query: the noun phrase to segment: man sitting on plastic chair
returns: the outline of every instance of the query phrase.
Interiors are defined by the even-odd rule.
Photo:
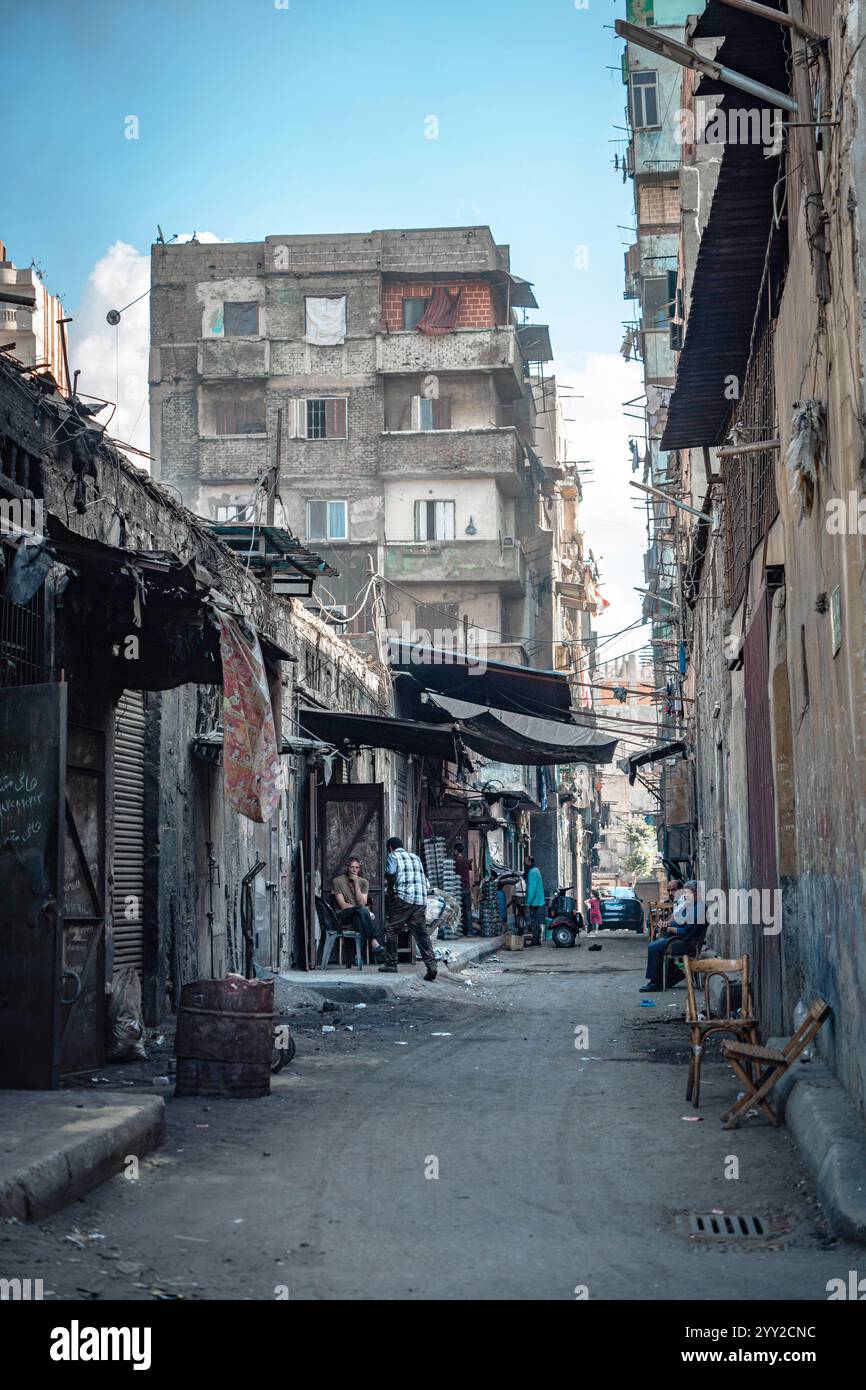
[[[692,880],[685,884],[676,900],[666,935],[661,936],[648,946],[646,975],[647,982],[639,992],[660,992],[664,987],[664,976],[667,960],[670,956],[693,954],[697,943],[706,932],[705,904],[700,895],[702,886],[696,881]]]

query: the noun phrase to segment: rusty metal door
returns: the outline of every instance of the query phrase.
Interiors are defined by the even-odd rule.
[[[74,1000],[63,1010],[60,1072],[68,1074],[100,1066],[104,1055],[105,977],[105,783],[104,736],[101,731],[70,724],[68,728],[65,808],[66,828],[64,878],[63,968],[78,981]]]
[[[63,870],[66,740],[66,685],[41,684],[0,690],[0,989],[0,1088],[51,1089],[59,1084],[63,907]]]
[[[779,888],[776,848],[775,800],[768,686],[769,676],[769,626],[770,606],[768,590],[763,589],[744,643],[744,681],[746,708],[746,744],[750,862],[750,889],[765,891],[775,893]],[[776,1036],[782,1029],[781,935],[767,934],[764,922],[752,923],[753,952],[757,967],[757,993],[761,1018],[766,1032]]]

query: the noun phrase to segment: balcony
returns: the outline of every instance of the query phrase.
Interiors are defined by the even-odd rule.
[[[521,487],[524,471],[523,450],[515,427],[488,427],[468,430],[414,431],[386,432],[379,437],[379,470],[384,477],[399,475],[406,478],[495,478],[506,495],[515,495]]]
[[[516,329],[507,325],[498,328],[478,329],[459,329],[441,335],[431,336],[412,331],[377,336],[376,369],[380,374],[407,375],[475,371],[495,374],[502,400],[513,400],[522,395],[525,387],[524,366]]]
[[[397,584],[418,583],[456,584],[465,583],[488,583],[497,585],[508,596],[518,596],[526,590],[526,562],[520,546],[501,547],[498,540],[465,539],[449,541],[413,542],[387,541],[385,555],[385,577]]]
[[[198,343],[198,374],[207,379],[221,379],[266,377],[269,373],[269,341],[265,339],[238,337],[203,339]]]

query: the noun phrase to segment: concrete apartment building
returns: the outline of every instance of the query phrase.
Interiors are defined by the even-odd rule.
[[[68,387],[61,328],[58,322],[63,316],[62,301],[47,290],[35,265],[19,268],[8,258],[6,245],[0,240],[0,346],[25,367],[46,366],[60,387]]]
[[[547,327],[523,322],[536,303],[529,283],[511,272],[508,246],[497,245],[486,226],[327,236],[272,236],[258,243],[156,245],[152,253],[151,435],[156,477],[177,488],[188,507],[214,521],[265,519],[265,492],[279,469],[273,518],[325,554],[340,574],[317,591],[337,621],[358,609],[370,565],[387,581],[388,625],[399,632],[404,622],[431,633],[473,625],[484,632],[490,656],[532,665],[564,665],[589,625],[578,590],[583,581],[578,522],[556,535],[565,503],[575,512],[577,472],[568,466],[555,385],[543,372],[552,355]],[[372,623],[364,606],[348,629],[359,637]],[[572,585],[564,599],[557,586],[564,572]]]

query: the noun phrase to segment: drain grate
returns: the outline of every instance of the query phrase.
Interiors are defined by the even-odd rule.
[[[702,1214],[689,1214],[688,1218],[689,1234],[706,1239],[754,1239],[761,1238],[769,1234],[768,1226],[765,1220],[755,1215],[735,1215],[714,1212]]]

